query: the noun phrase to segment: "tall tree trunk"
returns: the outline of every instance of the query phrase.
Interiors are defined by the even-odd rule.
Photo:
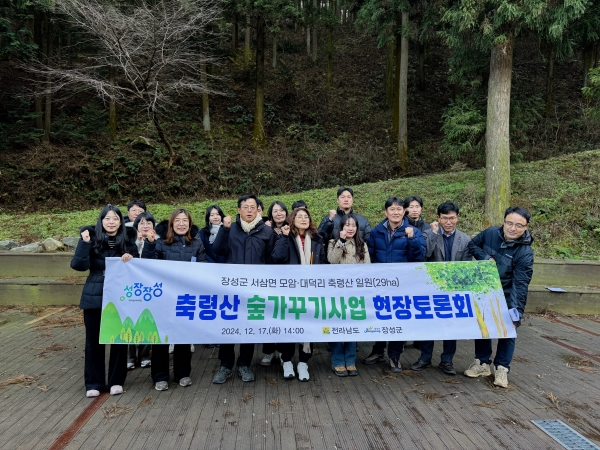
[[[210,131],[211,127],[210,122],[209,101],[209,97],[208,92],[202,92],[202,107],[203,125],[204,131]],[[206,62],[203,58],[200,64],[201,72],[201,83],[206,89],[208,85],[207,66]]]
[[[237,17],[233,19],[232,42],[232,56],[234,59],[237,55],[238,43],[238,32],[239,34],[238,28],[238,24]]]
[[[256,45],[256,80],[255,105],[253,135],[253,146],[259,149],[266,147],[266,138],[264,126],[264,80],[265,76],[264,71],[264,58],[265,36],[265,22],[264,17],[258,15],[256,23],[257,44]]]
[[[50,142],[51,116],[52,106],[51,100],[52,100],[50,91],[52,87],[52,78],[47,75],[46,82],[46,89],[44,115],[44,127],[43,142],[48,145]],[[44,34],[46,43],[46,56],[45,61],[47,65],[50,65],[50,58],[52,57],[53,47],[53,42],[52,23],[47,14],[44,21],[46,25]]]
[[[510,138],[509,127],[511,83],[514,38],[512,34],[507,42],[494,46],[491,51],[488,91],[486,134],[486,180],[484,222],[485,227],[502,224],[505,209],[509,206],[511,196],[510,173]]]
[[[588,87],[589,81],[589,72],[593,65],[595,49],[595,41],[587,44],[584,48],[583,53],[583,64],[584,78],[583,87]]]
[[[600,50],[600,41],[599,39],[596,43],[596,46],[594,60],[594,67],[598,67],[599,60],[600,54],[599,56]]]
[[[333,52],[334,48],[333,39],[333,30],[329,27],[328,34],[328,42],[327,47],[328,61],[327,82],[328,86],[333,87]]]
[[[395,60],[395,46],[393,40],[389,40],[386,46],[387,50],[386,67],[385,81],[386,91],[386,103],[389,109],[393,109],[394,102],[395,82],[394,84]]]
[[[251,53],[250,47],[251,33],[251,22],[250,15],[247,15],[246,18],[245,40],[245,59],[248,63]]]
[[[546,92],[545,117],[548,118],[552,116],[553,108],[553,79],[554,73],[555,51],[555,44],[549,43],[550,48],[548,58],[547,77]]]
[[[272,65],[273,69],[275,69],[277,65],[277,35],[275,34],[273,34],[273,51],[272,49],[273,56]]]
[[[167,149],[169,153],[169,159],[168,168],[171,168],[175,162],[176,156],[175,152],[172,146],[165,136],[164,131],[161,126],[159,121],[158,114],[154,109],[152,113],[153,122],[158,134],[160,139],[163,143]]]
[[[425,76],[424,67],[426,56],[426,48],[424,43],[418,42],[419,58],[419,81],[418,85],[420,90],[425,90]]]
[[[391,135],[392,142],[396,144],[398,139],[399,115],[399,81],[402,41],[400,32],[397,31],[395,38],[395,60],[394,83],[394,114]],[[401,17],[397,16],[396,19],[396,29],[399,30],[401,22]]]
[[[306,31],[306,39],[307,49],[307,53],[310,57],[311,51],[311,35],[310,28],[311,27],[307,26]]]
[[[111,139],[115,139],[117,132],[117,124],[116,105],[115,101],[112,97],[109,101],[109,120],[108,122],[109,132]],[[109,81],[112,86],[116,83],[116,72],[117,72],[115,67],[111,66],[109,69]]]
[[[35,114],[34,124],[37,129],[43,130],[43,98],[41,92],[41,78],[37,75],[35,86],[36,94],[34,100],[34,110]],[[41,12],[36,9],[34,16],[34,42],[37,46],[37,56],[39,60],[43,60],[43,41],[42,30],[43,16]]]
[[[313,63],[317,63],[318,58],[317,37],[317,28],[316,23],[314,23],[312,29],[312,47],[313,45],[312,53],[312,57]],[[313,0],[314,14],[317,15],[318,13],[318,0]]]
[[[408,39],[405,32],[403,32],[401,47],[401,51],[399,79],[399,111],[398,142],[397,155],[400,168],[400,173],[402,176],[407,174],[409,168],[407,134],[407,90],[408,68]],[[407,31],[409,24],[409,12],[402,12],[402,29]]]

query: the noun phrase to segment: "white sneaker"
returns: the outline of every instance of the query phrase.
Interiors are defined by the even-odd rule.
[[[194,344],[190,344],[190,349],[191,353],[194,353],[195,352],[195,348]]]
[[[508,381],[507,377],[508,373],[508,369],[505,367],[500,365],[496,367],[495,372],[495,376],[494,385],[506,388],[508,387]]]
[[[275,353],[270,353],[272,354],[264,354],[260,364],[263,366],[270,366],[275,356]]]
[[[491,375],[490,365],[485,363],[481,364],[479,359],[476,358],[469,368],[463,374],[468,377],[474,378],[482,376],[487,376]]]
[[[127,364],[127,370],[133,370],[135,368],[135,364],[130,362],[128,363]]]
[[[169,347],[169,352],[171,355],[174,351],[174,344],[170,344]]]
[[[146,368],[151,366],[151,360],[142,360],[140,366],[142,368]]]
[[[308,366],[307,363],[299,362],[297,366],[298,373],[298,377],[300,381],[308,381],[310,378],[308,370]]]
[[[295,373],[293,367],[293,363],[290,361],[283,363],[284,377],[284,379],[290,379],[295,378]]]

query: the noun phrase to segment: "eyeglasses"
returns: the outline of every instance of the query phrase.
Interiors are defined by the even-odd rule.
[[[509,228],[513,228],[513,227],[519,230],[522,230],[526,228],[527,226],[527,224],[522,224],[505,221],[504,224]]]
[[[447,217],[440,216],[439,219],[440,221],[445,222],[455,222],[459,219],[458,218],[457,216]]]

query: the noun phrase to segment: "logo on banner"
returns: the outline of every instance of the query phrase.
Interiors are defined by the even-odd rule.
[[[325,335],[329,335],[331,334],[331,330],[330,327],[323,327],[322,330],[322,334]]]
[[[155,282],[154,286],[144,286],[143,283],[134,283],[128,286],[125,286],[123,290],[124,294],[120,297],[120,301],[124,301],[127,300],[133,302],[139,302],[143,301],[148,302],[154,298],[158,298],[162,296],[163,292],[163,283]]]

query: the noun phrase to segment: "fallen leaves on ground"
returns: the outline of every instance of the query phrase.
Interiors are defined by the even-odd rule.
[[[282,402],[277,398],[270,401],[269,400],[269,405],[273,406],[277,409],[281,406],[282,406],[285,404]]]
[[[246,393],[242,398],[241,400],[245,403],[247,403],[256,396]]]
[[[39,376],[32,376],[21,374],[14,377],[9,378],[1,382],[0,383],[0,389],[1,389],[9,385],[19,384],[23,384],[24,386],[28,387],[39,379]]]
[[[110,420],[122,415],[124,415],[132,411],[134,409],[128,405],[121,406],[116,404],[118,403],[114,403],[110,406],[101,408],[104,415],[104,425]]]
[[[37,347],[36,348],[37,350],[41,350],[42,351],[35,356],[38,358],[44,358],[48,357],[51,353],[56,352],[62,351],[69,348],[68,346],[63,345],[55,343],[50,346],[41,348]]]

